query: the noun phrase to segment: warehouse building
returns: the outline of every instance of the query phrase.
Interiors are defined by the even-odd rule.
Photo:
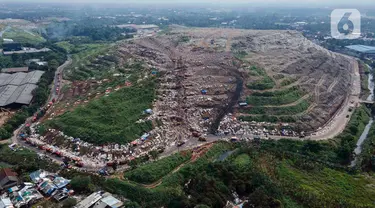
[[[1,72],[4,73],[11,73],[24,72],[28,72],[29,70],[29,68],[27,67],[16,67],[14,68],[5,68],[1,69]]]
[[[32,91],[37,88],[37,84],[44,72],[36,70],[28,73],[23,73],[21,72],[12,74],[0,73],[0,107],[17,107],[30,104],[33,98]]]
[[[375,58],[375,47],[371,46],[361,45],[349,45],[351,46],[346,46],[346,50],[347,49],[349,54],[357,57],[364,58]]]

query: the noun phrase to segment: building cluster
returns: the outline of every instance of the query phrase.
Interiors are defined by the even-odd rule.
[[[18,208],[29,207],[45,198],[49,198],[55,200],[59,202],[74,194],[74,190],[68,190],[67,187],[70,181],[54,173],[50,173],[42,170],[40,170],[33,172],[29,175],[31,182],[22,182],[19,178],[17,174],[8,168],[0,169],[0,187],[2,192],[0,204],[0,207],[9,208]]]
[[[124,203],[113,196],[110,193],[101,191],[93,193],[87,197],[83,196],[77,197],[73,196],[74,192],[69,186],[70,180],[64,178],[55,173],[51,173],[43,170],[36,171],[29,174],[30,182],[22,182],[16,173],[7,167],[0,170],[0,188],[1,192],[0,199],[0,208],[23,208],[30,207],[44,200],[52,200],[56,204],[62,203],[66,198],[72,197],[81,199],[75,207],[76,208],[118,208],[122,207]]]
[[[21,54],[32,53],[48,52],[51,51],[50,49],[46,48],[39,49],[26,47],[22,47],[21,43],[16,42],[12,39],[3,39],[3,55]]]
[[[124,203],[119,200],[113,196],[109,193],[107,192],[99,191],[93,193],[83,200],[77,204],[74,208],[118,208],[123,207]]]

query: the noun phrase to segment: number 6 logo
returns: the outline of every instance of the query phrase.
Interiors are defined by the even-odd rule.
[[[361,35],[361,16],[359,11],[355,9],[337,9],[332,11],[331,16],[331,36],[336,39],[356,39],[360,37]]]

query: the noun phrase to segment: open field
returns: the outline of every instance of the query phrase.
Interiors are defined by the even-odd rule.
[[[42,43],[46,41],[43,37],[38,34],[31,32],[30,31],[17,28],[10,28],[4,32],[2,37],[5,38],[13,39],[15,41],[21,43],[27,43],[35,45]]]

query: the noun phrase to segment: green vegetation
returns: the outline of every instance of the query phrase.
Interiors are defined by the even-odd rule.
[[[49,63],[51,69],[51,63],[57,61],[58,65],[63,63],[66,59],[66,57],[65,53],[58,51],[53,50],[55,51],[37,53],[21,54],[14,54],[10,56],[5,56],[1,54],[0,57],[0,68],[25,67],[24,66],[26,65],[25,62],[30,59],[41,59],[41,61],[44,61]],[[37,68],[31,64],[29,69],[48,70],[48,67],[41,67]]]
[[[249,114],[261,114],[266,115],[264,114],[271,115],[294,115],[300,113],[302,113],[307,110],[310,105],[311,104],[307,101],[305,100],[295,105],[286,107],[267,107],[255,106],[248,109],[240,109],[241,112]]]
[[[95,191],[95,187],[92,183],[91,178],[87,176],[76,176],[74,177],[73,177],[70,183],[71,188],[76,192],[79,193],[90,193],[94,191]]]
[[[266,77],[267,75],[267,74],[264,70],[260,68],[255,66],[251,66],[249,69],[249,75],[254,76],[259,76]]]
[[[370,111],[366,107],[362,106],[358,108],[357,108],[353,114],[351,119],[345,129],[344,132],[334,139],[340,143],[338,148],[337,151],[339,158],[341,158],[342,163],[347,164],[352,160],[353,155],[352,153],[355,147],[358,140],[370,119]]]
[[[179,42],[185,43],[190,41],[190,37],[188,36],[183,36],[179,37],[178,43]]]
[[[273,143],[271,142],[264,146],[268,151],[281,152],[287,152],[293,155],[298,152],[311,159],[317,161],[324,163],[326,165],[330,166],[333,164],[348,165],[352,159],[352,153],[356,145],[358,139],[362,133],[369,120],[370,115],[369,111],[366,107],[362,106],[354,111],[350,121],[342,133],[336,137],[326,141],[322,142],[317,142],[309,141],[305,142],[301,141],[296,141],[282,140]]]
[[[374,122],[371,126],[371,127],[367,136],[367,138],[362,145],[362,152],[359,156],[360,168],[365,171],[371,171],[375,172],[375,124]],[[374,113],[374,108],[373,111]]]
[[[262,115],[258,116],[240,116],[239,119],[243,121],[247,121],[249,122],[253,121],[258,122],[269,122],[273,123],[280,122],[286,122],[291,123],[296,122],[296,117],[292,116],[279,116],[265,115]]]
[[[134,170],[125,173],[125,177],[129,179],[130,180],[140,183],[146,184],[154,182],[158,180],[169,173],[180,165],[189,160],[191,156],[191,154],[187,154],[183,155],[179,153],[162,159],[155,162],[142,165]]]
[[[254,92],[252,95],[248,96],[246,100],[248,104],[256,106],[271,105],[280,105],[292,103],[296,101],[306,94],[306,93],[297,87],[293,87],[288,89],[275,91],[273,92],[263,92],[265,93]]]
[[[312,168],[301,168],[301,164],[296,164],[295,162],[285,161],[278,166],[278,174],[284,186],[290,188],[290,192],[293,193],[295,198],[308,200],[305,203],[306,206],[334,207],[374,207],[373,198],[375,191],[369,184],[374,184],[375,180],[374,179],[359,175],[351,175],[345,172],[323,167],[319,165],[313,165]],[[309,162],[305,161],[303,162],[307,163]]]
[[[62,202],[62,208],[69,208],[73,207],[77,204],[77,200],[74,198],[69,198],[65,200]]]
[[[274,81],[269,77],[268,76],[258,80],[257,80],[253,82],[247,84],[247,86],[249,89],[260,90],[272,89],[275,85]]]
[[[137,138],[146,132],[150,131],[152,127],[151,121],[136,122],[146,116],[143,113],[144,110],[150,108],[155,95],[156,79],[150,78],[130,87],[126,87],[111,93],[108,97],[104,97],[90,102],[86,106],[77,108],[71,112],[67,112],[53,120],[46,123],[50,126],[62,130],[68,135],[75,137],[78,137],[88,142],[96,144],[102,144],[110,142],[127,143]]]
[[[247,84],[247,86],[249,89],[260,90],[270,89],[274,87],[275,85],[274,81],[270,78],[264,70],[255,66],[253,66],[249,68],[249,75],[258,77],[262,77],[261,78],[253,82]]]
[[[7,145],[0,145],[0,162],[7,165],[12,166],[12,169],[18,173],[23,179],[29,181],[28,175],[30,172],[42,169],[55,172],[60,168],[57,164],[51,164],[50,162],[40,158],[38,156],[35,152],[24,149],[17,149],[16,151],[12,151]]]
[[[20,29],[16,28],[10,28],[3,34],[3,38],[7,38],[12,39],[16,42],[23,43],[21,44],[26,44],[37,45],[46,41],[43,37],[38,34],[25,30]]]
[[[68,52],[73,54],[72,56],[73,62],[70,67],[69,66],[64,74],[68,79],[75,80],[85,80],[89,78],[97,76],[101,76],[107,73],[116,65],[116,61],[114,56],[108,55],[102,55],[108,53],[109,53],[111,45],[107,44],[88,44],[72,45],[65,42],[61,42],[56,44]]]
[[[235,52],[234,56],[239,59],[243,59],[249,54],[245,51],[238,51],[236,52]]]
[[[299,79],[293,78],[285,78],[287,79],[283,79],[280,84],[280,86],[287,86],[297,81]]]
[[[86,40],[86,42],[113,41],[116,41],[133,37],[127,33],[135,32],[135,30],[130,28],[122,28],[110,26],[108,25],[113,25],[113,22],[109,23],[104,23],[100,21],[95,21],[91,18],[83,18],[78,21],[73,21],[55,22],[47,26],[46,30],[46,34],[51,40],[55,41],[59,41],[69,39],[73,37],[84,37]]]
[[[374,178],[351,174],[340,168],[328,166],[307,155],[314,155],[318,149],[322,149],[327,144],[310,141],[293,141],[289,140],[275,141],[265,141],[258,144],[252,143],[233,145],[226,143],[218,143],[205,155],[194,162],[184,165],[177,171],[164,177],[161,185],[151,189],[116,179],[108,179],[101,184],[107,190],[130,199],[134,204],[143,207],[223,207],[227,200],[233,200],[231,192],[235,191],[241,198],[245,197],[248,201],[243,207],[374,207],[373,198],[375,191],[372,187],[375,183]],[[216,160],[222,153],[237,148],[233,154],[223,161]],[[275,145],[279,147],[285,146],[287,142],[291,152],[281,148],[269,149]],[[304,151],[300,151],[299,146],[303,147]]]
[[[31,105],[27,106],[23,106],[19,111],[8,120],[6,122],[0,129],[0,139],[3,140],[10,138],[13,134],[14,130],[16,130],[20,125],[24,123],[26,119],[34,114],[41,107],[45,104],[48,98],[50,91],[49,85],[51,84],[54,78],[54,74],[57,67],[52,67],[50,66],[48,71],[43,74],[38,84],[38,87],[33,91],[34,99]]]

